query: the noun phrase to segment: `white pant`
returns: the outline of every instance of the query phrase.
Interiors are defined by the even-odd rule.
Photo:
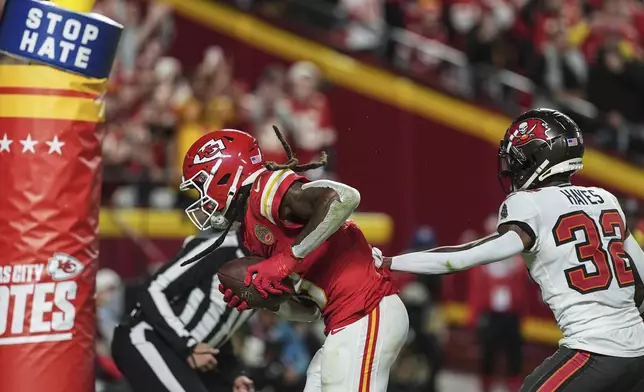
[[[329,333],[322,347],[317,351],[308,368],[306,385],[303,392],[386,392],[390,369],[407,338],[409,322],[405,306],[397,295],[391,295],[382,299],[378,306],[367,316],[343,328],[339,328]]]

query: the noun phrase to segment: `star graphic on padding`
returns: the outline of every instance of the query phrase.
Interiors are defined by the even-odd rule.
[[[31,135],[32,134],[28,134],[27,138],[24,140],[20,140],[20,142],[23,146],[22,153],[29,151],[32,153],[35,153],[35,145],[39,142],[37,141],[32,140]]]
[[[0,140],[0,152],[1,152],[5,151],[10,152],[10,146],[13,142],[13,140],[9,140],[7,134],[5,133],[3,138],[1,139]]]
[[[62,155],[62,147],[66,144],[63,142],[59,141],[58,137],[56,136],[55,135],[52,141],[48,141],[44,142],[49,146],[49,149],[48,154],[51,154],[55,152],[59,155]]]

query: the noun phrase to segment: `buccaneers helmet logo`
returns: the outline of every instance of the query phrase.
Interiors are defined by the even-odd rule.
[[[212,161],[224,157],[222,151],[226,149],[225,145],[221,139],[213,140],[215,139],[211,139],[204,143],[203,145],[195,154],[193,162],[194,165],[200,164]]]
[[[549,134],[550,129],[547,123],[544,120],[531,118],[513,125],[508,131],[510,143],[514,146],[517,147],[525,145],[535,140],[540,140],[550,144],[550,139],[553,137]]]

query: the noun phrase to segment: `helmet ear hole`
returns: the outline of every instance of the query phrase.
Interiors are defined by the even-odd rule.
[[[230,179],[231,175],[230,173],[229,173],[225,175],[218,181],[217,185],[226,185]]]

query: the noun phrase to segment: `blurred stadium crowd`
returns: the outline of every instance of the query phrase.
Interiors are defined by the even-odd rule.
[[[644,96],[644,6],[638,0],[532,0],[353,0],[308,2],[300,0],[240,0],[228,2],[302,30],[341,50],[351,52],[364,61],[375,61],[445,91],[514,115],[529,106],[561,107],[583,125],[588,142],[637,163],[644,163],[644,118],[639,106]],[[127,27],[107,98],[108,118],[105,145],[105,201],[123,204],[168,206],[180,202],[163,185],[176,186],[181,156],[191,141],[205,129],[239,126],[255,134],[269,154],[282,154],[269,126],[276,123],[288,133],[302,160],[316,155],[321,149],[331,149],[337,137],[326,97],[321,92],[325,82],[317,66],[304,62],[287,69],[277,65],[267,67],[259,80],[239,80],[234,73],[235,60],[215,45],[205,52],[201,64],[193,69],[185,69],[177,59],[166,56],[173,43],[172,13],[168,5],[106,0],[99,4],[99,11],[124,23]],[[135,187],[120,187],[125,183],[136,183]]]
[[[287,68],[277,65],[267,67],[258,81],[237,80],[234,73],[234,59],[229,57],[217,45],[207,49],[200,64],[194,69],[186,70],[178,60],[164,55],[172,44],[172,21],[170,8],[162,4],[151,4],[142,15],[138,10],[139,4],[117,1],[102,2],[100,12],[123,22],[126,26],[120,54],[106,99],[107,103],[106,134],[104,144],[105,173],[104,202],[122,206],[142,206],[169,207],[182,204],[175,191],[180,179],[181,160],[191,143],[207,130],[227,128],[240,128],[252,133],[258,138],[268,161],[283,158],[283,150],[272,129],[275,124],[290,138],[296,153],[302,162],[315,159],[323,149],[330,153],[336,138],[326,97],[321,92],[321,72],[313,63],[301,62]],[[325,173],[312,173],[319,178]]]
[[[585,126],[585,134],[592,144],[637,163],[644,163],[644,112],[640,107],[644,94],[644,6],[638,0],[423,0],[229,0],[229,4],[304,31],[339,50],[392,69],[443,91],[513,115],[530,106],[562,107]],[[103,203],[111,206],[173,208],[184,206],[189,201],[175,191],[180,180],[181,158],[192,142],[209,129],[241,128],[257,136],[268,160],[281,160],[283,151],[271,128],[275,124],[287,135],[303,163],[316,158],[323,149],[331,154],[330,166],[326,172],[309,173],[314,177],[333,177],[333,147],[338,136],[324,91],[324,76],[314,63],[300,62],[287,67],[269,65],[258,80],[238,80],[233,59],[213,42],[198,66],[187,70],[178,59],[168,56],[174,37],[172,9],[168,5],[125,0],[99,0],[97,11],[124,24],[126,28],[108,91],[105,130]],[[481,386],[490,391],[498,349],[507,351],[507,387],[514,392],[523,374],[519,303],[537,291],[524,292],[524,284],[528,279],[520,259],[478,268],[466,277],[471,295],[468,327],[477,329],[481,356]],[[262,391],[302,391],[307,363],[323,339],[320,325],[288,324],[263,311],[253,318],[235,343],[257,384],[268,386]],[[441,289],[440,278],[399,276],[411,321],[410,338],[392,374],[391,391],[434,391],[436,375],[445,361],[444,345],[450,337],[440,303]],[[97,283],[99,376],[98,391],[128,391],[108,356],[111,331],[135,298],[140,282],[124,282],[111,270],[101,270]],[[410,243],[410,249],[425,249],[438,245],[433,229],[421,226]],[[636,201],[625,203],[636,228],[639,217]],[[467,231],[464,240],[477,235]]]
[[[268,17],[281,16],[306,30],[317,29],[318,37],[323,36],[328,44],[345,51],[358,53],[361,58],[390,66],[418,80],[461,97],[473,100],[514,116],[530,107],[556,107],[572,115],[596,144],[612,153],[640,163],[644,156],[643,119],[639,105],[644,89],[644,70],[642,45],[644,41],[644,7],[639,0],[389,0],[261,1],[238,0],[233,2]]]

